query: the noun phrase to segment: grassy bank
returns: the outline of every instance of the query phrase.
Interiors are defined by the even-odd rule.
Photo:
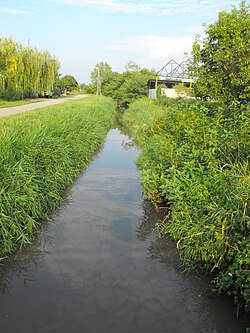
[[[16,248],[29,242],[42,219],[47,219],[49,212],[59,206],[62,201],[62,191],[73,182],[83,168],[85,168],[102,143],[115,117],[115,104],[111,99],[100,97],[90,97],[42,109],[0,119],[0,226],[0,259]]]
[[[227,107],[223,105],[210,102],[205,103],[192,100],[165,100],[164,105],[156,101],[142,100],[135,102],[123,116],[123,122],[142,149],[138,162],[141,169],[141,182],[146,197],[156,205],[169,207],[169,212],[164,220],[158,226],[158,230],[161,235],[168,234],[176,240],[180,255],[185,265],[189,267],[197,267],[216,273],[215,283],[219,291],[228,293],[233,295],[238,308],[243,307],[249,311],[250,293],[250,239],[249,235],[250,223],[250,197],[249,154],[250,142],[249,138],[250,118],[250,109],[236,104]]]
[[[32,103],[31,102],[30,100],[14,101],[10,101],[0,100],[0,108],[4,108],[16,106],[28,104]]]

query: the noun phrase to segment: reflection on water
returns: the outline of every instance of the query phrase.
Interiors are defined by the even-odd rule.
[[[208,298],[209,287],[198,274],[186,276],[181,272],[174,242],[167,238],[159,239],[154,234],[155,225],[161,217],[148,202],[143,201],[136,168],[134,162],[138,153],[126,136],[120,134],[118,130],[112,130],[109,134],[103,151],[71,189],[68,199],[68,205],[64,207],[54,216],[52,221],[45,225],[33,243],[11,258],[0,270],[0,314],[1,332],[45,332],[130,333],[178,333],[216,333],[236,333],[245,331],[246,323],[235,322],[233,306],[229,300],[221,297],[213,299]]]
[[[18,252],[14,254],[9,258],[4,263],[0,264],[0,295],[7,294],[11,295],[11,291],[14,286],[13,280],[20,279],[23,283],[25,287],[28,287],[34,280],[31,274],[32,270],[39,270],[39,263],[46,255],[50,255],[50,251],[54,246],[54,238],[49,233],[49,227],[48,223],[44,223],[41,227],[37,235],[31,244],[27,246]]]

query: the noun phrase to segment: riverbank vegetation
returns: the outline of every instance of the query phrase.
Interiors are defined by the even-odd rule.
[[[249,264],[250,260],[250,200],[249,155],[250,143],[249,139],[250,117],[250,109],[245,106],[232,105],[227,107],[216,103],[209,103],[191,100],[171,100],[167,106],[163,106],[155,101],[142,100],[133,103],[128,111],[123,115],[123,121],[132,136],[143,150],[137,162],[141,170],[141,183],[144,190],[145,197],[151,201],[158,207],[169,207],[165,218],[158,226],[158,232],[162,235],[168,234],[175,240],[181,257],[185,265],[189,267],[199,267],[207,271],[217,273],[216,285],[220,291],[232,293],[239,307],[244,304],[248,309],[250,298],[249,290],[250,280]]]
[[[238,309],[250,310],[250,171],[249,163],[250,141],[249,131],[250,127],[249,84],[250,77],[249,66],[249,28],[250,21],[249,6],[242,2],[239,9],[234,8],[230,13],[220,13],[218,22],[210,25],[206,28],[206,37],[194,43],[192,55],[190,59],[190,71],[197,75],[194,93],[200,99],[169,99],[162,97],[156,101],[145,99],[134,102],[123,116],[123,121],[132,136],[143,150],[137,162],[141,170],[141,182],[146,198],[153,202],[159,208],[169,208],[165,218],[158,225],[157,229],[160,235],[168,234],[176,241],[179,252],[185,266],[192,268],[197,267],[216,274],[214,282],[219,291],[233,295]]]
[[[82,169],[86,167],[93,156],[100,147],[115,117],[115,104],[111,99],[103,97],[90,97],[92,98],[81,99],[54,106],[13,116],[5,117],[0,119],[0,148],[1,152],[0,163],[0,221],[1,225],[0,232],[0,259],[18,247],[30,242],[41,221],[48,218],[51,210],[59,206],[62,201],[63,192],[76,178]]]

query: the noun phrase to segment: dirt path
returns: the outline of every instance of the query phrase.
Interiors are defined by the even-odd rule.
[[[79,95],[75,96],[71,96],[63,98],[57,99],[43,99],[37,102],[34,102],[30,104],[23,105],[12,107],[4,108],[0,108],[0,117],[6,116],[14,114],[28,111],[53,105],[58,104],[63,102],[68,101],[75,99],[84,98],[88,96],[86,95]]]

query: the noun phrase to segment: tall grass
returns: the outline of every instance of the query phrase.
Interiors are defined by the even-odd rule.
[[[176,240],[178,249],[184,264],[190,267],[198,266],[205,270],[215,272],[217,276],[215,283],[219,290],[233,295],[238,307],[244,306],[249,311],[250,295],[250,197],[249,154],[250,142],[249,138],[250,118],[250,111],[248,107],[233,104],[229,107],[212,102],[208,103],[190,100],[170,101],[166,99],[164,105],[148,100],[135,102],[124,115],[123,120],[130,130],[131,135],[135,138],[142,148],[142,153],[137,161],[141,169],[141,181],[146,197],[157,205],[166,205],[170,206],[170,212],[163,222],[158,225],[159,234],[169,234]]]
[[[50,211],[58,207],[62,200],[62,191],[73,182],[82,169],[86,167],[93,156],[102,143],[115,117],[115,104],[111,99],[100,97],[91,97],[21,114],[0,119],[0,246],[0,259],[16,248],[30,242],[35,231],[42,219],[47,219]]]

